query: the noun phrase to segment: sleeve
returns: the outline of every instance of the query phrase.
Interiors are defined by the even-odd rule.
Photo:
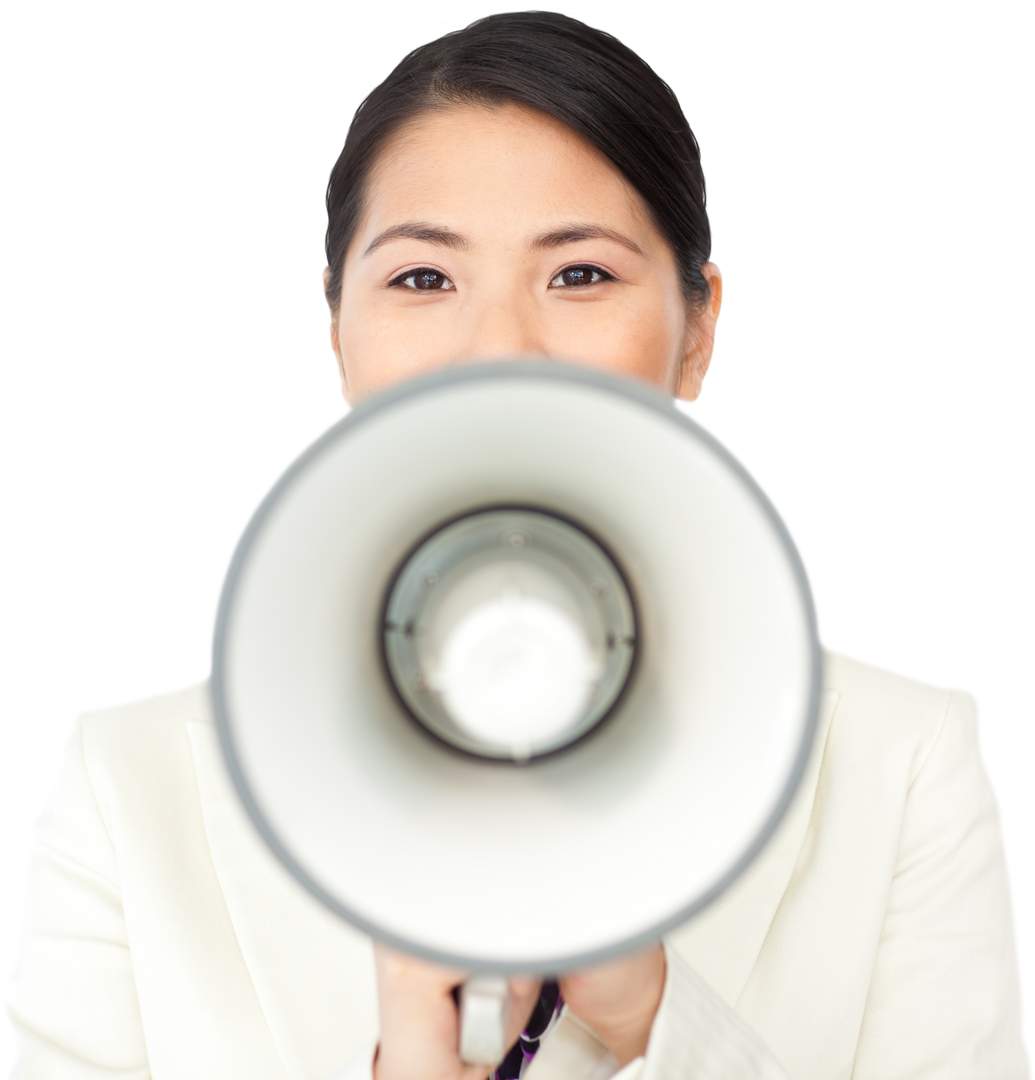
[[[787,1080],[787,1075],[751,1028],[713,992],[678,954],[666,946],[667,971],[664,990],[653,1025],[645,1058],[640,1056],[621,1068],[596,1033],[566,1009],[533,1061],[525,1080]]]
[[[21,1055],[12,1078],[16,1080],[93,1080],[115,1076],[129,1080],[145,1080],[150,1074],[119,889],[116,856],[88,775],[83,749],[81,725],[77,727],[65,756],[57,791],[37,830],[33,847],[23,939],[18,970],[7,1007],[21,1038]]]
[[[995,802],[979,756],[974,703],[967,695],[953,694],[940,733],[909,788],[897,858],[858,1043],[853,1080],[893,1077],[956,1080],[980,1076],[986,1080],[1019,1080],[1029,1075],[1020,1032],[1019,992],[1007,878]]]
[[[646,1055],[637,1071],[631,1062],[619,1075],[622,1080],[787,1080],[786,1073],[758,1036],[693,970],[677,953],[666,947],[667,974],[662,999],[653,1025]]]

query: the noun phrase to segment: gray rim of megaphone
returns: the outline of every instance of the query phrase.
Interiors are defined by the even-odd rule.
[[[255,828],[279,861],[308,892],[353,927],[395,949],[446,966],[467,970],[548,975],[597,965],[650,946],[714,902],[735,882],[763,849],[784,816],[798,788],[814,747],[822,685],[822,657],[812,594],[801,558],[783,521],[762,489],[736,458],[709,433],[675,407],[674,402],[645,385],[588,368],[547,361],[519,360],[467,365],[435,372],[391,388],[360,404],[316,440],[286,470],[257,508],[235,549],[220,596],[215,627],[210,691],[220,744],[233,784]],[[267,820],[244,775],[232,734],[224,677],[229,615],[240,579],[252,547],[266,521],[295,480],[316,459],[361,424],[405,400],[469,381],[548,379],[581,384],[634,400],[670,422],[683,427],[721,459],[753,494],[774,528],[798,583],[807,622],[811,668],[808,705],[801,741],[788,781],[765,824],[737,862],[702,896],[649,928],[606,947],[567,956],[517,961],[456,955],[429,948],[389,932],[344,905],[310,876],[291,854]]]

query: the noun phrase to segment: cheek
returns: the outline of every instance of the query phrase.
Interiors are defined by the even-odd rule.
[[[381,292],[374,291],[358,303],[356,297],[343,297],[339,318],[338,340],[351,396],[354,400],[430,370],[446,362],[436,363],[437,356],[446,357],[453,332],[447,313],[435,305],[429,305],[421,309],[406,309]]]
[[[381,388],[394,366],[393,357],[395,352],[385,331],[390,329],[369,305],[357,305],[344,295],[339,316],[338,342],[350,398],[355,401]]]
[[[666,281],[658,285],[647,303],[642,306],[630,327],[629,349],[638,367],[637,374],[652,381],[661,388],[674,391],[682,368],[686,329],[687,309],[678,283]]]
[[[397,331],[397,325],[373,304],[343,304],[340,315],[340,341],[344,352],[351,363],[358,366],[371,363],[376,355],[381,355]]]

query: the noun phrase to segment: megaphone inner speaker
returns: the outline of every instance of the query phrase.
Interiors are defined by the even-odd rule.
[[[549,513],[506,507],[473,513],[432,532],[403,563],[388,594],[383,625],[385,664],[396,689],[411,714],[433,734],[457,749],[488,758],[521,762],[567,747],[591,731],[609,712],[627,684],[635,651],[634,607],[624,578],[612,558],[583,530]]]

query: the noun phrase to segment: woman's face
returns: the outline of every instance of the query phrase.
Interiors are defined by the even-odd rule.
[[[569,361],[644,380],[689,400],[696,397],[710,358],[722,287],[716,267],[706,264],[713,299],[703,311],[690,311],[683,297],[673,252],[653,224],[643,199],[601,153],[561,123],[527,108],[459,106],[424,113],[404,127],[383,150],[369,178],[363,213],[345,259],[340,307],[331,329],[345,396],[352,403],[394,383],[440,368],[473,361],[523,357]]]

